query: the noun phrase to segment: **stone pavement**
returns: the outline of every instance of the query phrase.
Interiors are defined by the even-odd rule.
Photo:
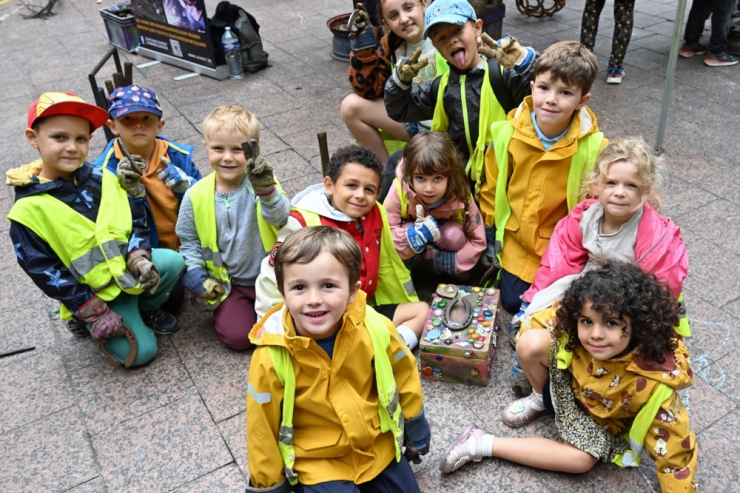
[[[127,371],[110,368],[90,340],[76,340],[56,318],[56,303],[46,299],[18,267],[8,233],[8,221],[0,221],[0,342],[0,352],[34,345],[36,350],[0,360],[0,490],[58,492],[243,491],[248,477],[245,437],[245,391],[251,352],[237,353],[224,348],[215,337],[210,318],[186,303],[181,312],[182,331],[170,337],[159,337],[160,353],[148,367]],[[740,454],[740,285],[740,168],[737,122],[740,68],[706,68],[698,58],[679,59],[666,138],[664,212],[678,222],[689,250],[691,266],[685,289],[694,337],[688,342],[697,383],[685,394],[700,452],[698,479],[702,491],[740,491],[737,461]],[[202,77],[173,81],[185,71],[164,64],[135,70],[134,81],[158,92],[167,122],[164,133],[175,140],[199,145],[201,120],[218,104],[238,103],[255,112],[262,124],[261,145],[290,195],[321,179],[316,132],[327,131],[330,149],[352,141],[339,115],[340,101],[350,90],[346,77],[347,65],[329,58],[331,37],[325,20],[351,9],[350,0],[242,0],[242,5],[259,20],[271,67],[242,81],[217,81]],[[436,466],[445,447],[472,420],[503,436],[557,436],[550,418],[517,432],[503,427],[498,413],[513,399],[504,378],[512,350],[499,343],[493,384],[483,389],[424,381],[426,407],[433,433],[432,449],[416,472],[422,491],[657,491],[653,462],[646,458],[639,470],[600,465],[580,476],[542,472],[496,460],[470,466],[450,476],[441,476]],[[92,99],[86,75],[109,47],[98,4],[91,0],[64,0],[54,8],[58,14],[45,21],[22,19],[19,11],[0,23],[0,80],[7,91],[0,96],[4,118],[0,121],[2,172],[38,157],[22,138],[28,104],[44,90],[68,90]],[[607,136],[640,135],[654,142],[677,0],[643,0],[636,3],[635,30],[625,61],[627,74],[622,86],[607,86],[604,81],[613,25],[610,0],[603,14],[596,51],[602,68],[590,104]],[[584,0],[569,0],[566,8],[549,20],[522,17],[509,0],[504,31],[541,50],[556,40],[577,39]],[[0,188],[0,213],[5,217],[14,199],[11,187]],[[91,158],[102,150],[105,138],[100,131],[91,144]],[[202,172],[210,171],[201,145],[194,156]],[[20,6],[19,0],[0,3],[0,17]],[[138,65],[149,60],[125,53],[124,58]],[[208,10],[213,13],[217,0],[207,1]]]

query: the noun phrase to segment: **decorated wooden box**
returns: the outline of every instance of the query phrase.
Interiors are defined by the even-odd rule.
[[[432,306],[420,342],[421,373],[423,378],[479,386],[487,386],[496,342],[495,317],[500,292],[496,289],[440,284],[434,296]]]

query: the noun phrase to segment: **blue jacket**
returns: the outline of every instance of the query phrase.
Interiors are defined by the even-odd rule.
[[[95,295],[89,286],[78,283],[71,272],[67,269],[48,243],[27,227],[11,220],[9,233],[14,246],[18,262],[21,267],[39,288],[49,297],[59,301],[74,313]],[[8,184],[15,185],[15,201],[31,195],[45,193],[72,207],[75,211],[94,222],[97,218],[101,198],[103,169],[93,167],[86,162],[76,173],[76,181],[59,179],[41,184],[33,173],[29,173],[28,165],[8,171]],[[145,224],[146,216],[143,210],[129,197],[129,203],[132,213],[132,232],[129,242],[129,251],[144,249],[151,252],[149,231]]]
[[[193,146],[178,143],[158,134],[157,139],[166,141],[169,145],[167,154],[172,164],[181,169],[189,176],[194,178],[195,182],[199,181],[202,177],[201,173],[192,161]],[[115,174],[117,173],[117,168],[119,161],[115,154],[114,144],[115,140],[110,141],[100,156],[93,161],[92,165],[99,167],[106,167]],[[157,228],[151,210],[144,197],[133,200],[137,205],[145,210],[146,214],[146,223],[149,227],[152,247],[156,248],[159,246]],[[173,193],[181,201],[184,194]]]

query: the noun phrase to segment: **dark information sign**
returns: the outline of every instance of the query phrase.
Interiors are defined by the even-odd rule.
[[[188,62],[212,68],[216,66],[214,50],[208,26],[204,0],[132,0],[132,5],[140,40],[140,46],[181,59]]]

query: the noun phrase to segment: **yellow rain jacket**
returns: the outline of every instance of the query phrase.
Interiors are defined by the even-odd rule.
[[[292,318],[282,303],[274,307],[255,325],[250,334],[250,341],[257,346],[250,364],[247,398],[247,442],[249,469],[253,486],[260,489],[276,486],[284,481],[284,463],[277,444],[278,431],[281,423],[283,387],[275,372],[268,346],[283,346],[291,353],[296,377],[296,388],[293,421],[294,431],[293,442],[296,456],[293,468],[302,484],[310,485],[333,480],[345,480],[359,484],[375,478],[396,456],[393,432],[380,432],[379,404],[372,361],[374,356],[372,340],[364,322],[366,302],[365,293],[360,290],[344,315],[343,324],[337,335],[332,359],[311,339],[296,334]],[[390,321],[384,319],[392,336],[387,354],[392,366],[404,419],[412,419],[422,412],[423,399],[416,361]]]
[[[527,96],[519,107],[509,113],[508,120],[515,128],[508,147],[508,171],[509,181],[507,192],[511,213],[505,228],[502,254],[502,268],[526,282],[531,283],[550,238],[558,221],[569,213],[566,190],[571,161],[578,149],[578,141],[599,131],[595,115],[585,106],[574,115],[568,133],[545,152],[531,120],[533,105],[531,96]],[[490,146],[485,155],[485,176],[479,198],[481,212],[486,226],[493,226],[495,221],[495,195],[499,172],[494,151]],[[601,150],[605,148],[608,141],[603,139]]]

